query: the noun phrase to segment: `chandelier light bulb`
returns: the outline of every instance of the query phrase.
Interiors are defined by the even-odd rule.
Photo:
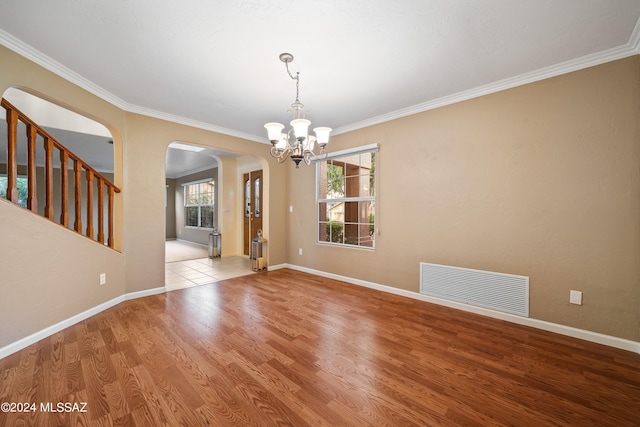
[[[287,146],[287,140],[288,142],[287,134],[283,133],[281,133],[279,137],[279,139],[276,145],[275,144],[276,149],[281,150],[285,150]]]
[[[332,130],[331,128],[327,127],[317,127],[313,129],[313,131],[316,136],[318,145],[322,147],[323,148],[328,144],[329,140],[329,135]]]
[[[271,122],[273,123],[268,123],[263,126],[267,129],[268,135],[269,140],[273,143],[273,141],[279,141],[281,132],[284,127],[285,126],[279,123]]]
[[[303,119],[295,119],[290,122],[290,124],[294,129],[294,133],[297,139],[306,139],[308,135],[308,128],[311,123],[309,120]]]

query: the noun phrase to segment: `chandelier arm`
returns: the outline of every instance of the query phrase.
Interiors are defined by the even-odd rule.
[[[311,157],[315,157],[315,155],[313,151],[309,150],[305,150],[304,153],[304,160],[307,165],[310,165],[311,161]]]
[[[275,158],[279,157],[282,153],[283,152],[274,146],[272,146],[270,152],[271,156]]]
[[[278,163],[283,163],[291,155],[292,151],[291,149],[287,147],[283,150],[278,150],[274,148],[276,147],[272,147],[271,154],[271,156],[277,159]]]

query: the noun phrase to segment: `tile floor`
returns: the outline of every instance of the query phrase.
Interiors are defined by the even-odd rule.
[[[216,282],[222,280],[254,273],[251,267],[251,263],[248,257],[236,256],[238,257],[214,258],[204,258],[184,261],[165,263],[165,285],[168,290],[174,290]]]

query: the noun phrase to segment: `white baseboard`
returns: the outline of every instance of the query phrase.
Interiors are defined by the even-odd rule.
[[[274,267],[270,267],[269,270],[287,268],[349,283],[389,293],[449,307],[498,319],[551,332],[633,352],[640,354],[640,342],[633,341],[598,333],[535,319],[523,317],[446,300],[420,294],[416,292],[400,289],[389,286],[352,278],[299,266],[288,264],[284,264]]]
[[[415,292],[375,283],[285,263],[268,267],[268,271],[272,271],[285,268],[308,273],[349,283],[393,294],[479,314],[522,325],[560,334],[633,352],[640,354],[640,342],[633,341],[589,331],[535,319],[522,317],[427,296]],[[0,359],[16,352],[38,341],[116,305],[124,301],[166,292],[165,286],[153,289],[125,294],[76,315],[72,317],[10,344],[0,349]]]
[[[66,328],[82,321],[122,302],[129,300],[166,292],[166,287],[159,287],[157,288],[125,294],[108,301],[46,328],[33,334],[12,343],[4,347],[0,348],[0,359],[23,349]]]

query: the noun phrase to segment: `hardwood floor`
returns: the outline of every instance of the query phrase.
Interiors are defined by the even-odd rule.
[[[559,425],[582,426],[637,426],[640,421],[640,355],[505,322],[289,270],[278,270],[128,301],[62,331],[0,361],[0,402],[34,403],[36,411],[0,414],[0,426],[36,425],[93,426],[179,426],[402,426],[419,425],[536,426]]]

